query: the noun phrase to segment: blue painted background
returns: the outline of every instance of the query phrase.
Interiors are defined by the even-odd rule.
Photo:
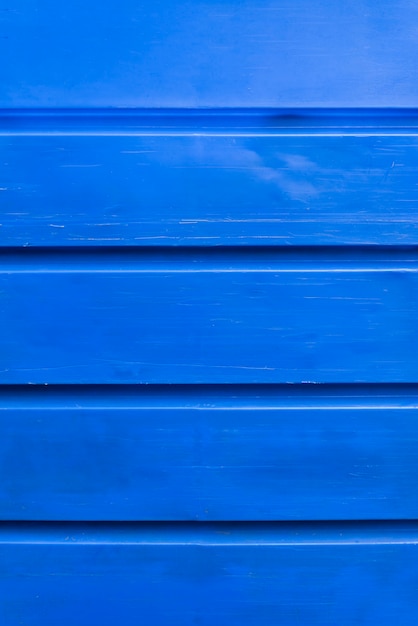
[[[175,626],[416,626],[418,619],[418,349],[418,37],[418,5],[412,0],[389,1],[270,0],[70,2],[43,0],[0,0],[0,620],[2,626],[170,625]]]

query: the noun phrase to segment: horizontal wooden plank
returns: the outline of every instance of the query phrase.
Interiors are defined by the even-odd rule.
[[[401,624],[405,626],[415,626],[418,618],[418,606],[416,601],[418,536],[416,524],[399,527],[381,526],[373,532],[367,527],[337,527],[255,528],[236,529],[233,525],[202,529],[167,527],[164,532],[137,527],[105,530],[64,525],[59,529],[44,527],[40,529],[5,529],[0,540],[0,615],[3,623],[12,626],[28,623],[32,626],[88,626],[98,622],[103,626],[112,626],[116,623],[135,626],[141,621],[163,626],[167,624],[186,626],[198,623],[204,626],[257,626],[261,622],[266,626],[287,626],[304,624],[330,626],[341,623],[369,626]]]
[[[418,374],[417,354],[418,331],[416,323],[418,268],[415,250],[382,251],[285,249],[277,250],[254,249],[152,250],[41,251],[24,249],[19,253],[3,253],[0,258],[0,340],[2,347],[1,384],[50,383],[164,383],[409,382],[416,382]]]
[[[383,116],[369,112],[357,117],[341,114],[292,115],[256,112],[252,115],[183,113],[160,115],[126,113],[53,115],[46,113],[37,115],[3,114],[0,120],[0,144],[2,152],[0,167],[0,245],[70,246],[131,245],[351,245],[356,244],[409,245],[418,243],[418,200],[416,182],[418,162],[418,116],[413,112]]]
[[[73,0],[63,12],[54,0],[14,0],[2,10],[0,46],[2,92],[0,106],[56,106],[61,107],[96,106],[189,106],[416,106],[418,81],[416,24],[418,19],[418,7],[414,0],[368,2],[344,0],[334,3],[323,0],[224,0],[220,3],[191,0],[124,0],[115,12],[115,5],[79,0]]]
[[[22,389],[0,394],[0,474],[0,518],[18,520],[197,520],[410,519],[418,518],[418,495],[415,487],[418,470],[418,391],[414,388],[373,388],[366,391],[357,388],[301,387],[199,387],[181,387],[129,388]]]

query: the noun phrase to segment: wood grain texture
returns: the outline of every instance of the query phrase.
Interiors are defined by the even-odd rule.
[[[297,386],[263,387],[178,387],[96,389],[92,388],[36,389],[24,388],[0,394],[0,475],[0,519],[21,520],[200,520],[409,519],[418,517],[418,498],[415,487],[418,464],[418,393],[414,387],[388,389],[372,386],[366,394],[362,387]]]
[[[418,164],[418,117],[416,112],[358,113],[269,112],[183,112],[160,114],[152,112],[8,112],[0,117],[0,143],[2,154],[0,166],[0,245],[68,246],[255,245],[414,245],[418,244],[416,171]]]
[[[405,626],[415,626],[418,616],[416,593],[418,582],[416,525],[404,524],[399,526],[341,526],[251,527],[221,526],[205,528],[165,526],[146,529],[140,526],[92,528],[72,525],[2,529],[0,543],[0,617],[6,626],[20,626],[21,622],[36,626],[54,626],[64,619],[67,626],[90,626],[98,621],[103,626],[112,626],[117,622],[129,626],[136,626],[139,620],[159,626],[172,625],[233,626],[294,626],[304,624],[327,626],[359,624],[366,626],[401,624]]]
[[[0,339],[3,352],[0,379],[3,384],[152,383],[416,382],[418,374],[416,355],[418,333],[415,318],[417,303],[418,268],[415,251],[301,250],[265,250],[256,248],[243,250],[135,251],[39,251],[26,249],[18,253],[2,253],[0,261]]]
[[[139,106],[151,107],[266,106],[352,106],[391,107],[416,106],[418,84],[416,28],[418,9],[415,0],[401,0],[395,3],[388,0],[331,3],[327,0],[226,0],[216,3],[205,0],[124,0],[115,12],[113,5],[82,0],[74,0],[62,11],[54,0],[14,0],[11,5],[5,4],[2,14],[0,46],[2,92],[0,106],[28,107]]]

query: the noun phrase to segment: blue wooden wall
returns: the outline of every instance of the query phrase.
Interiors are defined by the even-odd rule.
[[[0,0],[0,626],[167,626],[417,626],[418,615],[418,4],[412,0],[339,0],[163,0],[80,1]]]

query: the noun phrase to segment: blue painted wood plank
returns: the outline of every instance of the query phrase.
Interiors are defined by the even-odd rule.
[[[220,4],[199,0],[126,0],[118,6],[87,0],[74,0],[63,10],[54,0],[2,0],[0,57],[3,61],[0,76],[2,88],[0,106],[159,106],[208,107],[213,106],[416,106],[418,101],[417,36],[418,7],[414,0],[373,2],[369,0],[329,2],[325,0],[223,0]]]
[[[103,388],[21,389],[0,394],[0,474],[0,518],[18,520],[195,520],[411,519],[418,517],[418,497],[415,486],[418,469],[418,393],[416,389],[371,387],[368,391],[355,387],[243,387],[185,387],[117,388],[113,390]]]
[[[180,528],[107,527],[100,529],[67,525],[57,528],[10,528],[2,531],[0,541],[0,617],[6,626],[16,626],[25,623],[35,626],[89,626],[93,623],[112,626],[117,622],[129,626],[136,626],[139,620],[157,626],[173,625],[232,626],[290,626],[303,624],[329,626],[342,623],[366,626],[401,624],[405,626],[415,626],[418,616],[416,593],[418,581],[417,554],[417,524],[397,526],[384,525],[373,528],[361,525],[333,527],[325,526],[259,527],[248,526],[238,529],[232,525],[203,528],[199,525]]]
[[[417,245],[418,197],[415,177],[418,165],[418,117],[416,112],[386,114],[367,112],[357,116],[341,113],[293,115],[261,111],[244,116],[236,113],[200,114],[195,112],[160,115],[151,112],[75,113],[3,114],[0,121],[2,159],[0,165],[0,245],[70,246],[195,245]]]
[[[208,250],[79,250],[40,251],[23,248],[20,253],[2,253],[0,261],[0,340],[2,347],[1,384],[49,383],[254,383],[317,382],[416,382],[418,374],[416,354],[418,335],[416,322],[418,267],[415,250],[368,250],[244,249],[226,250],[213,248]]]

